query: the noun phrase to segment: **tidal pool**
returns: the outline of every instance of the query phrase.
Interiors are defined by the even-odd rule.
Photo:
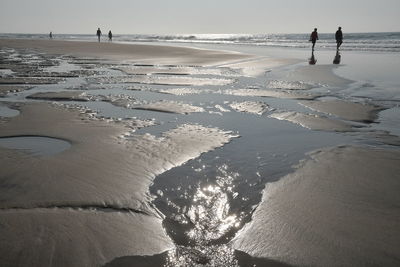
[[[4,106],[0,104],[0,117],[14,117],[18,115],[19,115],[20,112],[18,110],[12,109],[6,106]]]
[[[40,136],[14,136],[10,137],[0,137],[0,147],[5,147],[3,148],[22,150],[34,156],[49,156],[57,154],[62,152],[71,147],[70,143],[64,140],[55,138]]]

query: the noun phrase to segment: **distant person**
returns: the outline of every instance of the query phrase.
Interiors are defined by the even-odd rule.
[[[312,43],[312,50],[314,50],[314,48],[315,44],[318,39],[318,37],[317,28],[314,28],[314,31],[311,33],[309,41],[313,42]]]
[[[336,53],[335,58],[334,56],[333,64],[340,64],[341,60],[341,56],[339,52],[339,50],[337,50]]]
[[[108,34],[109,40],[110,41],[112,41],[112,36],[113,38],[112,34],[111,29]]]
[[[337,49],[338,51],[340,46],[341,46],[343,39],[343,34],[341,28],[342,27],[338,27],[338,29],[335,34],[335,37],[337,45]]]
[[[53,35],[51,31],[49,34],[49,38],[52,39],[53,37]]]
[[[312,50],[312,54],[310,59],[309,60],[309,64],[311,65],[315,65],[317,61],[314,55],[314,50]]]
[[[99,27],[96,34],[98,38],[98,42],[100,42],[100,38],[102,33]]]

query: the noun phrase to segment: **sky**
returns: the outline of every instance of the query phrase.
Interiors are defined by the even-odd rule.
[[[344,32],[375,32],[400,31],[400,0],[247,0],[0,0],[0,33],[60,33],[89,34],[94,33],[99,26],[103,32],[110,30],[115,34],[156,34],[235,33],[251,34],[276,33],[307,33],[317,26],[319,32],[334,32],[338,26],[342,26]]]

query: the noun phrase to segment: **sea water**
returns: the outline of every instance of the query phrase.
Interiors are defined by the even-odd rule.
[[[214,44],[223,44],[246,45],[268,47],[309,48],[309,33],[289,34],[176,34],[168,35],[146,34],[120,34],[116,33],[113,37],[114,42],[134,43],[138,42],[163,43]],[[358,51],[400,52],[400,32],[359,33],[349,33],[343,32],[344,40],[343,46],[345,50]],[[335,37],[335,30],[330,33],[319,33],[318,45],[325,49],[332,49],[336,48]],[[95,34],[58,34],[54,33],[52,38],[64,40],[91,41],[96,39]],[[0,38],[9,38],[48,39],[48,34],[0,34]]]

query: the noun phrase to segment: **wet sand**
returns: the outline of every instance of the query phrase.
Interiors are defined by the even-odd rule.
[[[254,256],[270,258],[298,266],[394,266],[398,265],[400,240],[398,230],[400,226],[400,214],[398,205],[400,198],[397,190],[400,185],[400,152],[356,147],[339,147],[314,152],[295,172],[283,178],[278,182],[267,185],[262,202],[253,216],[254,220],[233,240],[235,248],[245,251]]]
[[[0,146],[1,167],[0,180],[0,266],[32,265],[41,266],[256,266],[372,266],[376,265],[395,266],[399,264],[399,211],[397,207],[400,169],[399,138],[384,126],[380,111],[395,110],[395,104],[367,99],[354,99],[343,94],[356,82],[335,74],[336,66],[325,64],[310,66],[296,58],[259,56],[224,51],[153,45],[135,45],[47,40],[20,40],[0,39],[2,73],[0,79],[0,139],[12,142],[16,138],[37,139],[68,143],[67,147],[53,152]]]
[[[148,188],[156,175],[198,156],[202,153],[227,143],[233,136],[219,130],[195,125],[184,125],[168,132],[160,139],[150,135],[140,136],[132,136],[131,132],[150,123],[127,120],[123,122],[96,119],[90,116],[90,112],[70,110],[63,107],[44,104],[27,104],[19,107],[21,114],[0,125],[1,132],[0,137],[19,136],[49,136],[68,141],[72,146],[62,153],[49,157],[33,157],[26,153],[8,149],[0,149],[2,164],[1,211],[3,224],[9,226],[2,228],[1,256],[4,266],[13,265],[18,259],[19,251],[23,250],[25,256],[21,260],[21,264],[33,263],[43,265],[50,261],[56,266],[98,265],[127,254],[155,254],[172,247],[172,243],[161,227],[161,216],[149,204]],[[99,245],[93,253],[81,255],[77,251],[91,251],[93,242]],[[110,242],[106,240],[116,233],[122,237]],[[38,230],[42,241],[36,245]],[[14,243],[21,238],[24,242],[20,244]],[[65,252],[72,256],[65,259]],[[13,250],[6,249],[11,244]],[[39,256],[35,250],[41,251]],[[146,229],[140,226],[146,224]]]
[[[0,46],[23,49],[27,48],[52,54],[69,55],[80,57],[90,57],[122,61],[133,61],[138,64],[140,63],[153,64],[194,65],[212,65],[226,63],[249,58],[253,56],[236,53],[224,52],[210,50],[179,47],[150,45],[138,45],[110,43],[103,43],[71,41],[49,40],[34,40],[0,39]]]

